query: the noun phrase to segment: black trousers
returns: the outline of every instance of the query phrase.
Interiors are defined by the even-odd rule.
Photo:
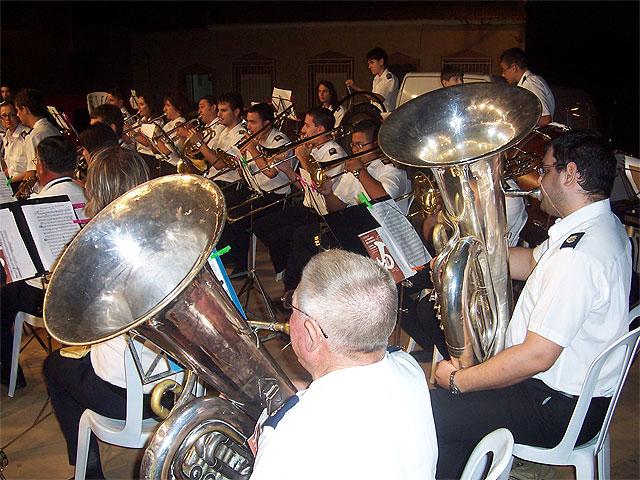
[[[54,411],[67,444],[69,464],[75,466],[78,437],[78,431],[80,419],[85,409],[90,409],[101,415],[118,419],[126,419],[126,389],[118,387],[103,380],[94,373],[89,354],[79,360],[60,356],[60,350],[56,350],[44,362],[44,374]],[[99,478],[102,474],[98,444],[92,433],[90,443],[87,470],[87,478]],[[143,412],[144,418],[149,418],[153,416],[149,403],[150,395],[144,395]]]
[[[506,388],[453,395],[448,390],[438,389],[430,393],[438,443],[438,460],[436,476],[439,479],[459,479],[468,458],[476,444],[487,434],[498,428],[508,428],[513,434],[516,443],[545,447],[552,447],[558,444],[563,437],[577,401],[577,397],[571,397],[550,388],[540,380],[530,379]],[[600,429],[609,404],[609,398],[597,397],[592,400],[578,439],[578,445],[585,443],[594,437]]]
[[[36,316],[42,316],[42,310],[44,295],[44,290],[29,285],[23,282],[17,282],[3,286],[0,290],[1,329],[0,332],[0,359],[3,369],[10,368],[13,342],[12,330],[18,310]]]
[[[275,272],[279,273],[287,267],[288,258],[292,250],[293,240],[293,233],[295,229],[301,226],[315,224],[319,225],[320,217],[313,209],[305,207],[302,205],[290,205],[284,209],[263,217],[254,221],[254,226],[253,231],[262,242],[268,247],[271,261],[274,267]]]

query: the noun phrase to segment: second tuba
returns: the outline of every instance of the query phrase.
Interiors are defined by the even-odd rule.
[[[253,460],[247,441],[263,408],[274,410],[295,392],[293,385],[271,357],[223,289],[207,261],[221,234],[226,216],[224,196],[217,185],[204,177],[192,175],[169,175],[149,181],[128,192],[107,206],[76,236],[62,256],[52,276],[44,302],[44,319],[47,330],[60,342],[71,345],[93,344],[113,338],[131,330],[148,339],[225,397],[201,397],[179,405],[159,427],[144,455],[140,476],[147,478],[249,478]]]
[[[394,112],[383,123],[379,133],[379,144],[385,155],[399,163],[416,167],[429,167],[433,173],[442,197],[445,224],[434,227],[434,243],[438,252],[432,273],[436,295],[436,302],[450,355],[462,367],[482,362],[499,352],[504,347],[506,331],[513,307],[511,283],[508,267],[508,251],[505,197],[502,186],[503,174],[503,153],[524,138],[535,126],[541,114],[541,106],[537,97],[526,89],[510,85],[489,83],[473,83],[436,90],[409,101]]]

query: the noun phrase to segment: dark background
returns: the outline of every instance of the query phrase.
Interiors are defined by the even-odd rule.
[[[111,84],[131,88],[131,69],[122,67],[131,65],[131,31],[177,30],[168,41],[183,42],[185,48],[197,48],[179,31],[192,28],[204,28],[226,23],[280,23],[302,21],[335,21],[420,19],[426,2],[104,2],[24,2],[2,1],[0,5],[2,20],[2,80],[12,82],[16,87],[31,86],[54,94],[82,94]],[[612,142],[614,147],[637,157],[640,149],[638,139],[639,121],[639,2],[579,2],[529,1],[524,3],[526,14],[526,47],[531,70],[541,75],[551,84],[579,88],[589,93],[597,108],[598,127]],[[51,71],[38,71],[38,65],[29,64],[29,57],[19,45],[12,44],[16,32],[28,33],[36,39],[38,48],[45,49],[61,68],[71,72],[71,79],[61,83],[61,75]],[[15,71],[5,71],[6,58],[12,57],[13,66],[17,54],[25,68]],[[62,37],[68,48],[55,44]],[[114,52],[113,58],[96,48]]]

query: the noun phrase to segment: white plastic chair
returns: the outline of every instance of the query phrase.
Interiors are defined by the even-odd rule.
[[[512,454],[514,446],[514,439],[512,434],[507,428],[499,428],[485,436],[477,445],[472,452],[467,462],[460,480],[507,480],[509,476],[513,459]],[[492,454],[491,464],[487,472],[487,467],[490,461],[489,454]]]
[[[21,350],[23,327],[25,323],[30,325],[33,327],[40,327],[44,328],[44,322],[42,317],[37,317],[21,311],[16,314],[14,325],[14,329],[10,375],[8,394],[9,397],[14,397],[19,361],[19,357]],[[48,352],[51,352],[51,345],[49,344]]]
[[[126,420],[117,420],[100,415],[88,409],[83,412],[79,425],[75,477],[76,480],[84,480],[86,471],[88,453],[91,431],[102,441],[121,447],[134,448],[142,448],[151,434],[155,431],[160,423],[154,419],[143,419],[143,388],[141,379],[134,362],[130,349],[126,348],[124,357],[126,384]]]
[[[560,443],[556,447],[550,448],[537,447],[519,444],[515,445],[513,455],[525,460],[548,465],[573,465],[576,469],[576,475],[578,479],[594,479],[594,458],[597,458],[598,472],[598,479],[610,479],[610,445],[609,426],[623,386],[638,348],[640,332],[640,327],[625,335],[606,349],[594,360],[589,369],[574,411],[564,436]],[[600,371],[608,358],[615,352],[624,351],[624,358],[615,389],[600,431],[591,441],[579,446],[575,446],[580,431],[590,403]],[[640,314],[640,307],[636,307],[630,312],[629,323]]]
[[[108,92],[91,92],[87,94],[87,104],[90,115],[94,108],[107,102],[107,98]]]

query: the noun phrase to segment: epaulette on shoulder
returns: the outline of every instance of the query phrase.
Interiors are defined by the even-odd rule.
[[[573,233],[568,237],[567,238],[561,246],[560,248],[575,248],[581,239],[585,234],[585,232],[576,232],[578,233]]]

